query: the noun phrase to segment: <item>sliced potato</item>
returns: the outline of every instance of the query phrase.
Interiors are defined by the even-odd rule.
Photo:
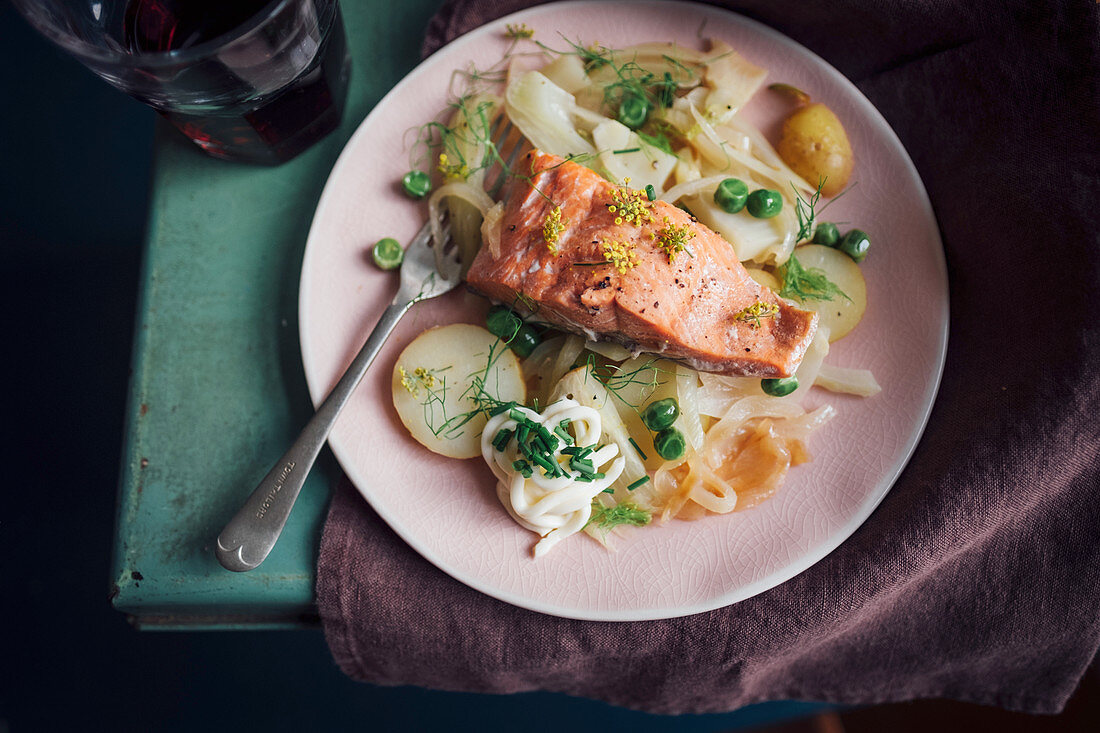
[[[800,303],[803,307],[820,313],[820,323],[829,329],[829,342],[835,342],[853,329],[863,317],[867,302],[866,285],[859,266],[849,256],[838,250],[822,245],[810,245],[800,246],[795,252],[799,263],[807,270],[818,269],[851,300],[838,296],[831,300],[820,300],[810,299]]]
[[[413,340],[400,355],[394,367],[392,379],[393,402],[399,417],[414,439],[432,451],[448,457],[463,459],[481,456],[480,438],[487,418],[480,413],[463,422],[477,406],[470,398],[477,389],[471,386],[478,377],[486,393],[497,400],[525,402],[525,385],[518,358],[493,335],[483,328],[467,324],[453,324],[426,330]]]

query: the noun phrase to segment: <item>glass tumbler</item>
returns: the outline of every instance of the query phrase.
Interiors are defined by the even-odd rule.
[[[350,66],[342,20],[337,0],[13,0],[14,4],[37,30],[57,44],[109,83],[152,107],[206,152],[215,157],[251,163],[276,164],[291,159],[338,126],[344,109]]]

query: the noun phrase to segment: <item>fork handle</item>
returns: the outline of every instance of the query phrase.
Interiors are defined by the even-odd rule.
[[[227,570],[242,572],[254,569],[267,557],[281,533],[308,474],[342,409],[399,321],[415,300],[405,303],[396,303],[387,307],[374,329],[346,371],[292,445],[254,490],[245,503],[217,538],[216,557]]]

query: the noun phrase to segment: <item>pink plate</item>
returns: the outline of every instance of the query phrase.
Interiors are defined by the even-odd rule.
[[[792,470],[778,494],[755,509],[693,522],[673,521],[632,533],[611,553],[585,536],[573,537],[536,562],[530,557],[534,535],[513,523],[496,499],[491,474],[480,460],[456,461],[437,456],[416,444],[399,423],[390,398],[390,375],[397,355],[413,337],[429,326],[459,321],[480,323],[487,306],[463,291],[415,307],[399,325],[333,431],[329,442],[342,467],[369,503],[400,536],[427,559],[461,582],[508,603],[565,618],[613,621],[671,618],[725,606],[776,586],[817,562],[853,533],[880,502],[908,460],[924,428],[942,373],[948,325],[947,275],[938,229],[927,195],[912,162],[888,124],[854,86],[817,56],[771,29],[726,11],[702,5],[664,2],[568,2],[535,7],[500,20],[457,39],[416,68],[378,104],[346,146],[327,183],[309,235],[301,277],[300,322],[304,368],[314,404],[330,390],[396,291],[396,278],[370,265],[369,246],[386,235],[407,242],[425,219],[426,207],[403,196],[397,183],[410,166],[411,131],[441,114],[454,69],[492,66],[506,50],[505,24],[526,23],[545,44],[564,48],[566,39],[617,47],[648,41],[672,41],[695,48],[702,21],[707,35],[725,40],[749,59],[769,69],[769,80],[789,82],[829,105],[845,123],[858,159],[854,187],[828,210],[829,220],[854,222],[872,235],[873,247],[863,267],[868,284],[869,311],[856,331],[833,345],[830,363],[872,369],[884,391],[868,399],[812,393],[812,402],[830,401],[840,413],[811,439],[812,462]],[[786,108],[771,94],[759,94],[745,110],[770,134]]]

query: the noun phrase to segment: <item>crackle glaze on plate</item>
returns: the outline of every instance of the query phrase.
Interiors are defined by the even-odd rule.
[[[396,278],[370,265],[369,246],[385,235],[408,241],[425,219],[426,205],[410,201],[399,191],[399,181],[410,165],[411,130],[441,114],[453,70],[473,64],[487,69],[505,53],[504,25],[524,22],[549,46],[566,47],[562,38],[617,47],[648,41],[671,41],[697,49],[699,25],[769,71],[769,81],[791,82],[829,105],[846,125],[857,157],[856,186],[828,210],[828,220],[850,222],[871,233],[873,248],[864,265],[870,307],[859,328],[833,346],[829,362],[872,369],[884,391],[868,400],[813,391],[807,401],[811,407],[828,400],[839,415],[810,439],[813,462],[791,470],[781,491],[758,508],[694,522],[673,521],[632,533],[611,553],[583,535],[570,538],[537,562],[530,557],[535,536],[513,522],[495,497],[493,476],[480,460],[456,461],[432,454],[409,438],[392,407],[389,378],[399,351],[425,327],[454,322],[482,323],[487,304],[462,290],[415,307],[398,326],[334,429],[329,444],[353,483],[395,532],[437,567],[476,589],[517,606],[569,618],[616,621],[670,618],[723,607],[774,587],[817,562],[853,533],[882,499],[906,463],[924,427],[937,388],[945,354],[948,311],[946,270],[938,230],[925,190],[906,152],[883,118],[849,82],[814,54],[767,27],[720,9],[684,3],[576,2],[538,6],[496,21],[452,42],[414,70],[379,103],[349,142],[332,172],[312,224],[301,275],[300,324],[305,376],[315,405],[331,389],[396,291]],[[774,94],[760,93],[744,111],[774,140],[775,125],[787,108]]]

